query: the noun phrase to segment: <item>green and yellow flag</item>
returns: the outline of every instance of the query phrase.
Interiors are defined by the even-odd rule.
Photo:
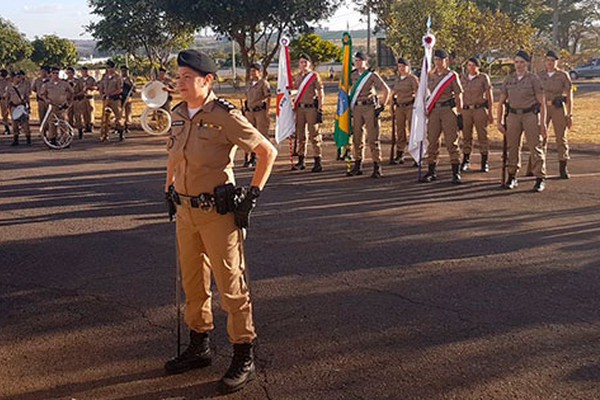
[[[341,148],[349,144],[349,138],[352,130],[350,109],[349,92],[352,84],[351,79],[352,55],[352,42],[349,32],[344,32],[342,36],[342,41],[343,45],[342,50],[342,72],[339,85],[337,108],[335,119],[335,124],[334,139],[338,148]]]

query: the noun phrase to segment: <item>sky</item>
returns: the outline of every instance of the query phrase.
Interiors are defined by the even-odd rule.
[[[49,34],[55,34],[61,37],[71,39],[91,39],[89,33],[85,32],[84,26],[98,17],[91,15],[87,0],[25,0],[21,1],[7,0],[0,0],[0,16],[13,22],[18,28],[29,40]],[[345,4],[341,7],[329,21],[321,21],[320,25],[331,30],[345,30],[348,25],[351,30],[366,29],[366,24],[359,21],[361,16],[353,10],[353,6]]]

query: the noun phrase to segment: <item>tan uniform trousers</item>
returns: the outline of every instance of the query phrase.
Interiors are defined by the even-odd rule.
[[[254,112],[252,111],[246,111],[245,115],[249,122],[255,127],[267,138],[268,138],[269,129],[270,125],[270,121],[269,116],[267,110],[262,110]]]
[[[85,127],[92,127],[94,122],[94,118],[95,104],[93,97],[88,98],[87,96],[83,101],[85,108],[83,116]]]
[[[0,103],[0,111],[2,119],[3,122],[5,126],[9,127],[9,117],[8,119],[9,113],[9,109],[7,100],[1,98]]]
[[[380,136],[380,119],[375,117],[375,110],[374,106],[369,104],[370,105],[356,105],[352,112],[353,136],[353,153],[355,160],[364,160],[364,152],[365,136],[363,126],[366,128],[366,140],[371,152],[373,162],[381,163],[382,159],[381,153]]]
[[[103,112],[101,130],[101,138],[105,138],[109,136],[108,135],[110,127],[110,123],[111,113],[114,115],[115,121],[115,129],[121,129],[121,104],[120,100],[114,100],[108,99],[103,101]],[[106,107],[110,109],[112,113],[106,112]]]
[[[123,106],[124,122],[125,126],[129,126],[132,122],[132,101],[128,99]]]
[[[428,147],[427,150],[427,160],[428,164],[436,164],[439,155],[440,139],[441,133],[444,132],[444,139],[450,158],[451,164],[460,164],[460,159],[459,140],[458,133],[457,116],[452,108],[446,107],[436,107],[431,112],[428,119],[427,128]]]
[[[319,125],[317,122],[317,108],[298,108],[296,109],[296,134],[298,138],[298,147],[297,151],[299,155],[306,156],[307,152],[307,127],[308,129],[308,137],[310,138],[314,157],[322,157],[322,136],[319,130]]]
[[[567,120],[564,107],[558,108],[551,104],[547,104],[547,123],[549,127],[551,121],[556,139],[558,157],[559,161],[565,161],[570,159],[567,135],[568,128],[567,127]]]
[[[222,309],[228,313],[227,330],[231,343],[247,343],[252,341],[256,336],[252,315],[252,308],[248,287],[244,277],[245,262],[244,257],[242,232],[234,223],[233,214],[220,215],[214,210],[207,213],[199,208],[192,208],[185,204],[177,207],[177,239],[183,286],[185,297],[185,321],[190,329],[202,333],[214,329],[211,301],[211,275],[213,276],[220,295]]]
[[[76,129],[81,129],[85,127],[85,116],[87,109],[86,99],[79,100],[75,100],[73,103],[73,109],[74,113],[73,118],[73,124],[72,126]]]
[[[13,120],[12,124],[13,128],[13,133],[15,137],[18,137],[21,131],[21,128],[26,137],[29,138],[31,135],[30,131],[29,118],[28,118],[21,122],[20,122]]]
[[[395,106],[396,135],[396,150],[399,152],[404,152],[408,142],[407,143],[408,134],[410,131],[410,126],[412,118],[412,104],[408,106]]]
[[[507,129],[507,145],[508,157],[507,170],[509,175],[516,175],[520,168],[521,164],[522,133],[525,133],[527,144],[530,150],[530,154],[532,166],[532,173],[539,178],[545,178],[546,173],[545,156],[543,140],[540,134],[538,121],[539,117],[534,113],[520,114],[509,113],[506,119]]]
[[[47,139],[53,139],[57,137],[57,129],[56,120],[55,116],[60,119],[65,120],[67,115],[66,114],[66,110],[59,110],[58,107],[53,106],[46,122],[47,130]]]
[[[479,145],[480,154],[484,155],[489,153],[488,127],[488,115],[485,108],[480,108],[478,109],[468,109],[462,111],[463,119],[463,152],[466,156],[472,153],[473,145],[473,130],[476,129],[477,133],[477,138]]]
[[[38,109],[38,119],[40,123],[42,122],[47,112],[48,108],[48,106],[46,102],[38,99],[37,101]]]

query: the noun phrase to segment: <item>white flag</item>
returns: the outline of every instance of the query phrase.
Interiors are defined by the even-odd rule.
[[[408,147],[408,151],[414,160],[419,163],[425,157],[428,144],[427,137],[427,124],[426,103],[428,88],[427,89],[428,79],[428,74],[431,68],[432,53],[435,42],[434,34],[428,33],[423,38],[423,43],[425,50],[420,77],[419,87],[416,94],[411,124],[411,130]]]
[[[279,56],[276,107],[276,119],[275,138],[277,143],[280,143],[287,138],[293,135],[295,128],[295,114],[293,110],[293,106],[291,92],[293,88],[293,83],[291,71],[289,51],[289,38],[283,37],[280,42],[281,46]]]

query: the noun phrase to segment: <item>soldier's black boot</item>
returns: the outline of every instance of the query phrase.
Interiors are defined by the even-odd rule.
[[[485,173],[489,172],[488,154],[482,154],[481,157],[481,167],[480,171]]]
[[[12,141],[11,146],[18,146],[19,144],[19,137],[15,135],[13,139],[13,143]]]
[[[208,367],[212,362],[211,353],[209,343],[209,337],[208,333],[199,333],[194,331],[190,331],[190,342],[186,350],[178,356],[166,362],[164,366],[165,370],[168,374],[179,374],[194,369]]]
[[[376,162],[374,162],[373,167],[373,173],[371,174],[371,178],[378,178],[382,177],[382,169],[380,164]]]
[[[465,172],[469,170],[470,168],[470,154],[464,154],[462,163],[460,166],[460,170]]]
[[[545,188],[545,179],[541,178],[536,178],[535,185],[534,183],[533,191],[538,192],[542,192]]]
[[[423,182],[428,183],[437,180],[437,165],[434,163],[428,165],[428,172],[422,177],[420,181]]]
[[[244,159],[243,167],[248,167],[249,165],[249,159],[250,161],[249,155],[250,154],[246,153],[245,152]]]
[[[322,172],[322,170],[321,157],[315,157],[314,160],[314,164],[312,169],[311,172]]]
[[[236,392],[244,387],[249,382],[255,379],[256,375],[255,368],[253,347],[252,343],[247,343],[243,344],[233,344],[233,357],[229,368],[220,381],[218,388],[219,392],[224,394]]]
[[[353,168],[349,171],[348,171],[346,175],[349,176],[355,176],[362,175],[363,173],[361,168],[362,162],[362,160],[355,160]]]
[[[11,133],[10,128],[8,124],[5,124],[5,130],[4,134],[6,135],[10,135]]]
[[[455,184],[461,184],[462,182],[462,178],[460,173],[461,167],[461,165],[459,164],[452,164],[452,183]]]
[[[567,169],[567,162],[566,160],[564,161],[559,161],[559,165],[560,179],[570,179],[570,175]]]
[[[82,139],[83,137],[83,132],[84,134],[83,128],[80,128],[78,129],[79,139]]]
[[[518,182],[515,175],[513,175],[509,174],[505,185],[507,189],[514,189],[518,186]]]
[[[390,165],[404,164],[403,156],[403,152],[401,151],[397,151],[396,154],[395,158],[394,158],[390,161]]]
[[[119,141],[123,141],[125,137],[124,136],[124,131],[123,129],[119,129],[118,131],[119,137]]]
[[[26,138],[26,144],[29,146],[31,146],[32,142],[31,143],[31,138],[32,137],[28,136]]]
[[[254,169],[256,166],[257,162],[256,157],[256,153],[251,153],[250,156],[250,158],[248,162],[248,166],[250,169]]]
[[[292,170],[304,170],[305,168],[305,161],[304,163],[305,157],[306,156],[300,155],[298,157],[298,162],[292,166]]]

